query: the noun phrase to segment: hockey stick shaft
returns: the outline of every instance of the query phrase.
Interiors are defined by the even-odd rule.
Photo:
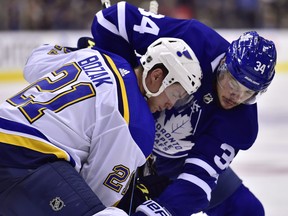
[[[158,14],[158,7],[159,5],[157,1],[155,0],[151,0],[149,6],[149,11],[155,14]]]
[[[107,8],[111,6],[111,4],[110,0],[101,0],[101,2],[103,9]]]
[[[149,11],[155,14],[159,13],[158,12],[158,8],[159,4],[158,4],[157,0],[151,0],[149,6]],[[111,4],[110,0],[101,0],[101,2],[103,9],[107,8],[111,6]]]

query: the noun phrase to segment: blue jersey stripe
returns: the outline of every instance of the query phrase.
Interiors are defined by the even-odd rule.
[[[20,123],[11,121],[6,119],[0,118],[0,147],[3,154],[0,160],[2,165],[9,166],[17,167],[26,166],[30,167],[31,166],[36,167],[47,161],[63,159],[71,163],[71,165],[75,166],[75,162],[71,156],[67,152],[62,149],[57,147],[51,143],[46,136],[36,129]],[[15,152],[20,152],[16,155]],[[14,156],[17,155],[17,158]]]

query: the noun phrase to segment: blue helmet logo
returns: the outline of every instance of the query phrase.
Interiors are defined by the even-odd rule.
[[[275,45],[272,41],[267,40],[262,37],[255,31],[245,32],[239,39],[232,42],[227,51],[226,56],[226,63],[229,70],[232,75],[242,84],[248,88],[256,92],[265,91],[270,84],[275,74],[275,67],[277,55]]]

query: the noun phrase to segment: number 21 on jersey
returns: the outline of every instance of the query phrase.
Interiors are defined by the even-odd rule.
[[[44,115],[44,110],[48,109],[56,113],[71,105],[96,95],[94,88],[92,84],[88,82],[82,82],[76,81],[81,72],[81,68],[75,63],[71,63],[61,67],[57,70],[51,73],[52,77],[45,77],[37,81],[26,88],[11,98],[7,99],[7,102],[13,106],[17,107],[30,123],[33,123]],[[52,98],[48,100],[42,100],[51,93],[54,93]],[[38,95],[41,100],[37,100]],[[71,86],[65,89],[69,85]],[[28,91],[32,89],[32,91]]]

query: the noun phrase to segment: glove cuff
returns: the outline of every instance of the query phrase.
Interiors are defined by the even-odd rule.
[[[146,201],[136,208],[136,212],[142,212],[148,216],[160,216],[158,215],[165,216],[172,216],[172,215],[168,210],[164,208],[159,204],[156,202],[152,200],[147,200],[149,201]]]

